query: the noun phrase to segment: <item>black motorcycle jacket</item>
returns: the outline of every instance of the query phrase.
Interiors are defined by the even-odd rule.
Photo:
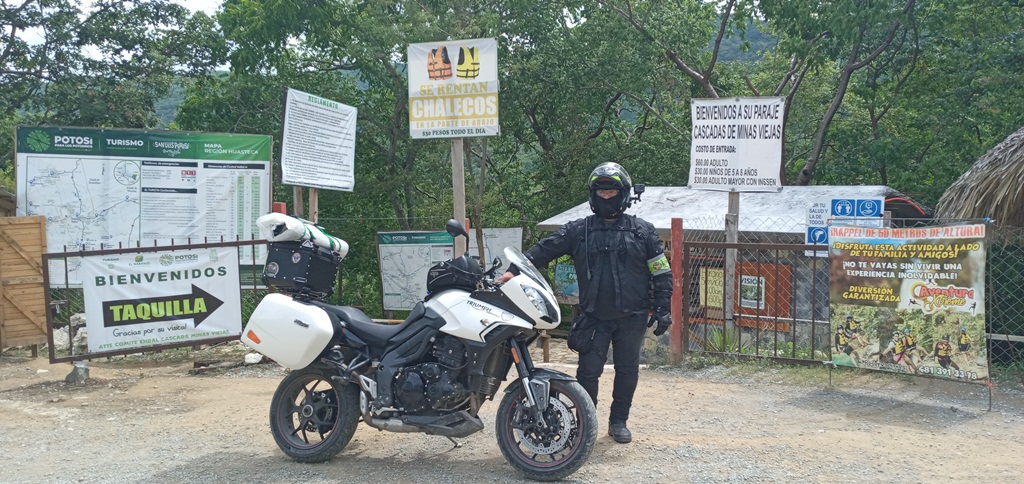
[[[552,261],[564,255],[572,256],[576,271],[582,311],[598,319],[611,320],[634,314],[645,313],[652,307],[668,313],[673,289],[671,273],[662,243],[653,224],[627,213],[609,222],[593,215],[566,223],[551,235],[539,241],[525,254],[536,267],[544,268]]]

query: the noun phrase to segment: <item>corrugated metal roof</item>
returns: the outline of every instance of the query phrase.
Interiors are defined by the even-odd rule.
[[[740,193],[739,228],[740,232],[764,232],[802,234],[806,232],[807,209],[816,201],[837,198],[856,198],[905,196],[899,192],[887,186],[820,186],[784,186],[780,192]],[[640,202],[635,202],[627,212],[653,223],[662,235],[670,234],[672,218],[683,218],[684,230],[724,231],[724,218],[728,210],[728,192],[695,190],[688,187],[647,187]],[[566,222],[592,214],[587,201],[539,223],[537,229],[553,231]]]

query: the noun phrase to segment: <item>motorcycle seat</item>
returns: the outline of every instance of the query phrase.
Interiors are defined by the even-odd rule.
[[[346,306],[335,306],[327,304],[320,305],[324,310],[336,315],[344,324],[347,329],[363,340],[372,347],[382,347],[397,334],[414,321],[424,315],[425,311],[423,303],[419,301],[405,321],[398,325],[378,323],[374,321],[357,308]]]

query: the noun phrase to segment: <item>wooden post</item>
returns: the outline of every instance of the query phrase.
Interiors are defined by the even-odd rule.
[[[309,188],[309,215],[308,219],[314,223],[318,223],[318,188]]]
[[[7,304],[5,300],[5,293],[3,281],[3,265],[0,263],[0,350],[4,349],[3,343],[5,330],[4,327],[6,319],[6,308]],[[0,260],[3,260],[3,251],[0,247]],[[50,310],[48,306],[46,310]]]
[[[452,141],[452,156],[451,154],[452,168],[453,200],[453,219],[463,222],[466,218],[465,191],[464,155],[462,138],[454,138]],[[456,257],[465,253],[467,248],[465,239],[461,237],[456,237],[454,241],[454,254]]]
[[[724,331],[729,332],[735,332],[734,308],[736,300],[736,285],[737,249],[726,249],[724,272]],[[730,191],[728,201],[728,212],[725,219],[726,244],[734,244],[738,242],[738,217],[740,201],[739,197],[740,193],[736,191]]]
[[[302,187],[298,186],[293,186],[293,192],[294,212],[295,216],[299,217],[303,217],[303,194]]]
[[[671,218],[671,259],[670,263],[672,272],[673,293],[671,301],[671,311],[672,323],[670,333],[670,349],[672,364],[678,364],[682,359],[682,354],[688,344],[684,346],[684,340],[688,340],[689,328],[684,326],[683,315],[683,300],[689,301],[688,291],[684,291],[683,282],[683,227],[681,218]]]

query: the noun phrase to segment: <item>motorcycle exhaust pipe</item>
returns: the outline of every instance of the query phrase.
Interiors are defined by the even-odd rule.
[[[364,417],[365,422],[372,427],[385,431],[405,433],[416,432],[424,432],[421,427],[410,425],[397,418],[391,418],[387,419],[381,418],[371,418],[367,421]]]

